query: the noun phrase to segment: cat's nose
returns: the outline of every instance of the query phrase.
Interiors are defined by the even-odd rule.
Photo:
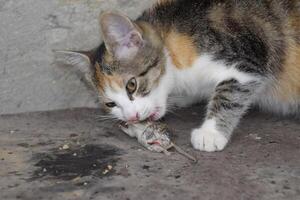
[[[130,117],[128,120],[130,122],[135,122],[139,121],[139,115],[137,112],[135,115]]]

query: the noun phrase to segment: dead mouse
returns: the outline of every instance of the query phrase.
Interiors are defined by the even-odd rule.
[[[181,154],[194,161],[194,162],[198,161],[195,158],[184,151],[170,140],[170,132],[166,124],[160,122],[146,121],[144,122],[130,124],[123,122],[120,125],[120,129],[127,134],[132,137],[136,137],[139,143],[143,145],[144,147],[153,152],[165,153],[166,155],[170,155],[169,149],[173,147]]]

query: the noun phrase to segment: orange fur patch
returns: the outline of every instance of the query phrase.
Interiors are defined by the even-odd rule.
[[[278,85],[278,89],[279,97],[284,100],[296,99],[300,100],[300,45],[295,44],[294,42],[290,42],[290,45],[287,54],[286,60],[284,64],[284,70],[279,79]]]
[[[101,93],[102,92],[103,94],[105,87],[110,87],[112,90],[117,91],[123,88],[124,86],[123,82],[121,77],[117,75],[106,75],[101,72],[100,67],[98,63],[96,63],[96,79],[98,80],[98,84],[97,86]]]
[[[198,55],[197,49],[193,42],[192,38],[186,35],[173,31],[170,32],[165,35],[165,45],[169,52],[174,65],[179,69],[182,69],[191,67]]]

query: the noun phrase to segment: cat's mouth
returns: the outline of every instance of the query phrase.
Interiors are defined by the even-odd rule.
[[[129,125],[134,124],[135,124],[147,121],[151,122],[156,121],[159,119],[160,119],[160,113],[158,112],[153,112],[149,117],[143,120],[137,121],[121,121],[119,125],[123,128],[124,128],[128,129]]]
[[[148,119],[150,120],[148,121],[155,121],[159,119],[159,112],[155,112],[151,114]]]
[[[150,114],[150,116],[148,118],[149,121],[156,121],[160,119],[162,117],[161,112],[161,108],[160,107],[156,107],[154,112]]]
[[[161,112],[160,111],[159,107],[158,106],[155,110],[146,116],[142,116],[138,114],[137,115],[137,116],[141,116],[133,120],[122,120],[121,124],[120,125],[124,128],[128,127],[128,125],[137,124],[142,122],[149,121],[151,122],[159,120],[162,116]]]

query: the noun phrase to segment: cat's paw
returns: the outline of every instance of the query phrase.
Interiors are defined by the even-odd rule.
[[[193,130],[191,136],[191,142],[194,148],[201,151],[212,152],[218,151],[222,151],[225,147],[228,142],[228,139],[220,132],[214,128],[208,127],[201,127],[203,128]]]

